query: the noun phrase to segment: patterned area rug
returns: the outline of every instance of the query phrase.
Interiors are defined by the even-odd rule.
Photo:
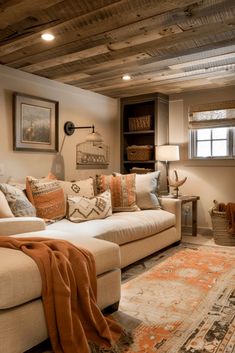
[[[144,272],[137,276],[138,268],[132,268],[123,274],[125,282],[122,286],[122,298],[119,310],[140,321],[139,325],[133,329],[134,343],[127,352],[132,353],[187,353],[235,353],[235,253],[234,249],[182,244],[176,248],[172,248],[158,255],[139,265],[145,267]]]
[[[232,248],[182,244],[150,257],[128,268],[123,272],[122,297],[118,312],[112,315],[127,329],[132,331],[134,342],[126,352],[129,353],[235,353],[235,249]],[[30,353],[51,353],[46,349],[30,350]]]

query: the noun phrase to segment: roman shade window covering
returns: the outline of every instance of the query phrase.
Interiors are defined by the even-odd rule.
[[[189,121],[188,125],[189,129],[204,129],[208,128],[227,127],[235,127],[235,101],[224,101],[226,102],[213,103],[203,104],[199,105],[191,106],[189,110]]]

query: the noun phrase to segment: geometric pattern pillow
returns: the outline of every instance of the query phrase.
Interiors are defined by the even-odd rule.
[[[87,179],[76,181],[71,182],[67,181],[59,181],[59,182],[62,187],[64,191],[65,195],[74,195],[88,197],[94,197],[94,183],[93,178],[89,178]]]
[[[136,174],[136,191],[137,205],[138,205],[140,209],[156,209],[161,208],[160,205],[157,195],[158,184],[159,174],[160,176],[160,171],[154,171],[156,172],[152,172],[144,174]]]
[[[89,198],[78,196],[68,196],[67,203],[68,201],[68,206],[67,217],[70,221],[75,222],[79,222],[96,219],[102,219],[112,215],[111,193],[107,191],[93,198]]]
[[[12,212],[15,217],[36,216],[36,212],[35,208],[30,202],[27,198],[23,191],[19,189],[16,187],[3,183],[1,184],[0,185],[0,189],[3,193],[5,196],[9,206]]]
[[[43,179],[38,179],[28,176],[30,177],[26,177],[26,192],[29,199],[34,205],[36,209],[37,216],[44,219],[57,220],[61,219],[65,216],[66,212],[66,202],[64,192],[62,188],[57,180]]]
[[[112,204],[112,208],[113,212],[131,211],[135,211],[140,210],[136,203],[136,174],[132,174],[116,175],[96,175],[96,183],[97,193],[101,193],[109,189],[111,193]]]

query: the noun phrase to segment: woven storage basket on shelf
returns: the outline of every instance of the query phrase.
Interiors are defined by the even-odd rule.
[[[127,146],[127,159],[130,161],[134,160],[135,161],[146,161],[151,159],[152,152],[153,150],[153,146],[147,145],[141,146],[137,145]]]
[[[215,243],[219,245],[230,246],[235,246],[235,234],[231,234],[229,231],[229,224],[228,220],[226,216],[226,212],[222,212],[218,211],[214,208],[211,208],[209,211],[211,218],[212,223],[213,235]]]
[[[129,131],[133,131],[150,130],[151,128],[151,115],[145,115],[147,116],[133,117],[129,117],[128,120],[129,127]]]

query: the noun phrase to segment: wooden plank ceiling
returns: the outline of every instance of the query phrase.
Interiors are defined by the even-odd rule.
[[[0,0],[0,63],[7,66],[113,97],[122,97],[152,92],[173,93],[191,90],[235,85],[235,0]],[[46,31],[56,35],[53,42],[43,42],[40,35]],[[122,80],[122,75],[128,73],[132,79],[127,82]]]

